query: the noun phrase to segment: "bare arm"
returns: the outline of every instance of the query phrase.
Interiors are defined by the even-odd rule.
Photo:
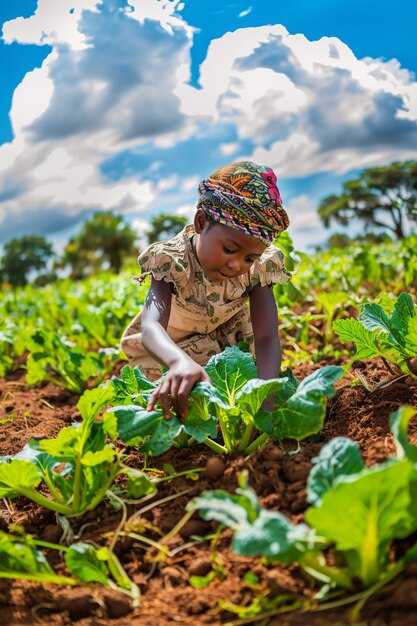
[[[278,334],[278,316],[276,304],[272,289],[258,285],[252,291],[250,297],[250,309],[254,338],[258,377],[264,379],[274,378],[279,377],[281,362],[281,346]],[[265,400],[265,408],[272,409],[271,399]]]
[[[170,407],[171,401],[177,414],[185,418],[188,410],[188,397],[195,383],[202,380],[211,381],[204,369],[196,363],[182,350],[172,340],[166,331],[168,324],[171,309],[172,285],[163,281],[153,279],[145,302],[142,314],[142,343],[146,350],[159,362],[168,368],[168,372],[163,381],[150,397],[147,409],[152,410],[159,398],[166,419],[170,417]]]
[[[177,347],[166,332],[170,315],[172,292],[172,284],[152,279],[152,283],[147,295],[142,313],[141,328],[142,326],[142,342],[147,351],[160,363],[169,369],[172,363],[184,356],[183,351]]]

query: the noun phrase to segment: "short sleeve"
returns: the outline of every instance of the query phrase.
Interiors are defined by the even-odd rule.
[[[157,280],[161,280],[178,286],[186,280],[189,273],[188,268],[188,263],[179,249],[168,242],[158,242],[149,246],[138,256],[138,263],[141,268],[141,273],[137,280],[141,284],[147,276],[152,276]]]
[[[261,256],[253,265],[250,272],[251,274],[251,287],[255,287],[259,284],[262,286],[269,286],[276,283],[285,283],[291,279],[291,275],[286,269],[283,261],[284,255],[280,249],[273,245],[269,245]]]

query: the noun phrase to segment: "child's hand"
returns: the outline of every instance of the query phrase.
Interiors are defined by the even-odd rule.
[[[183,420],[186,419],[188,412],[188,398],[195,383],[202,381],[211,382],[209,377],[203,368],[188,357],[184,357],[169,369],[167,374],[161,383],[150,396],[147,407],[147,411],[151,411],[159,398],[162,410],[166,420],[171,417],[170,408],[171,404],[178,417]]]

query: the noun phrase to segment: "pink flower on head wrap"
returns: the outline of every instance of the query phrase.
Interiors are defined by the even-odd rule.
[[[271,199],[276,200],[278,204],[282,205],[282,200],[278,189],[276,185],[277,181],[277,177],[271,168],[268,168],[266,172],[262,172],[261,175],[267,185],[268,189],[268,193]]]

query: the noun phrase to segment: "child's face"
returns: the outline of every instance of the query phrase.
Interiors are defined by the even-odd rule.
[[[195,247],[198,259],[207,279],[216,282],[221,282],[244,274],[248,271],[255,260],[260,257],[266,248],[265,244],[253,237],[224,225],[207,221],[203,211],[198,211],[195,220],[195,229],[197,234]]]

